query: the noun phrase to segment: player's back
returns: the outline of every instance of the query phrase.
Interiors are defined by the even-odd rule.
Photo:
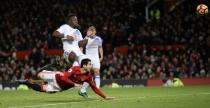
[[[92,72],[82,73],[81,74],[80,67],[78,66],[73,66],[72,69],[73,74],[69,77],[72,81],[77,83],[81,84],[86,81],[90,78],[92,78],[91,73]]]
[[[90,72],[84,73],[84,74],[80,72],[80,67],[78,66],[73,66],[69,72],[64,72],[61,74],[56,74],[56,80],[58,84],[62,90],[66,90],[70,88],[74,87],[74,83],[82,84],[84,82],[91,79],[92,77],[91,73]]]

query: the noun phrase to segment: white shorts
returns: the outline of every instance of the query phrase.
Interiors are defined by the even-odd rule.
[[[96,57],[91,56],[87,56],[90,60],[91,58],[91,63],[93,64],[93,68],[101,69],[100,68],[100,64],[101,66],[100,61],[100,59]]]
[[[88,58],[84,53],[83,55],[79,56],[75,62],[74,61],[73,66],[80,66],[82,60]],[[90,59],[90,58],[89,57],[89,59]],[[92,61],[91,60],[91,62],[92,62]]]
[[[70,50],[64,50],[63,56],[67,63],[68,62],[69,64],[69,59],[68,58],[70,53],[73,52],[75,53],[77,57],[84,55],[81,51],[81,50],[77,48],[73,48]]]
[[[46,92],[54,92],[61,91],[61,88],[58,86],[55,76],[57,73],[61,73],[62,72],[54,71],[50,71],[44,70],[39,74],[41,74],[41,78],[46,81],[47,81],[47,85]]]

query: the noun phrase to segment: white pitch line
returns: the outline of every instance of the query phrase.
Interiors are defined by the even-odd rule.
[[[150,98],[154,98],[169,97],[182,96],[186,96],[201,95],[210,95],[210,92],[205,92],[201,93],[189,94],[182,94],[176,95],[172,95],[158,96],[148,96],[136,97],[122,98],[118,98],[112,100],[130,100],[135,99]],[[80,102],[70,102],[68,103],[62,103],[48,104],[36,105],[26,106],[12,107],[7,107],[10,108],[26,108],[41,107],[51,106],[62,105],[76,103],[82,103]],[[96,101],[101,101],[99,100],[92,100],[89,102]]]
[[[54,104],[50,104],[36,105],[28,106],[14,107],[7,107],[10,108],[28,108],[35,107],[39,107],[52,106],[57,105],[68,104],[66,103],[58,103]]]
[[[62,103],[48,104],[36,105],[26,106],[12,107],[7,107],[10,108],[26,108],[39,107],[51,106],[60,105],[70,104],[75,103],[81,103],[79,102],[70,102],[66,103]],[[99,100],[91,100],[94,101],[101,101]]]

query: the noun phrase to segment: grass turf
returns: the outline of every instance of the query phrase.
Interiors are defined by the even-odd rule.
[[[117,89],[110,88],[106,88],[102,89],[106,95],[117,97],[112,100],[104,100],[95,94],[89,89],[88,91],[91,96],[91,99],[87,100],[78,95],[76,89],[71,89],[67,91],[53,94],[49,94],[36,92],[31,90],[27,91],[6,91],[0,90],[0,108],[153,108],[209,108],[210,104],[210,86],[191,86],[189,87],[177,87],[173,88],[157,87],[147,87],[125,88],[115,88]]]

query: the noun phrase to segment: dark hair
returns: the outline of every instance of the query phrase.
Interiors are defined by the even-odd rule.
[[[82,60],[81,63],[81,67],[83,67],[83,65],[87,65],[89,61],[90,63],[91,61],[91,60],[87,58],[86,58]]]
[[[87,29],[91,30],[95,30],[96,32],[96,30],[95,26],[91,26]]]
[[[69,13],[67,16],[65,21],[68,22],[68,20],[72,17],[77,15],[73,13]]]

